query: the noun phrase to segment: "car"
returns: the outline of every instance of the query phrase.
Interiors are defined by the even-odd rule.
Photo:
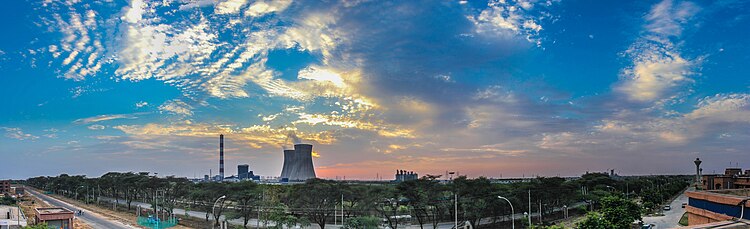
[[[682,203],[681,207],[684,208],[687,206],[687,203]]]
[[[641,227],[641,229],[655,229],[656,227],[656,225],[655,224],[651,224],[643,223]]]
[[[663,207],[663,210],[667,211],[671,210],[671,206],[667,205]]]

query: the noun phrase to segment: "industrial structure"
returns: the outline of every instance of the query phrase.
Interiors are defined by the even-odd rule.
[[[397,170],[395,176],[395,181],[398,182],[413,180],[417,180],[418,178],[418,174],[412,171],[401,170]]]
[[[249,165],[247,164],[241,164],[239,165],[238,166],[238,175],[237,173],[238,180],[258,180],[261,178],[258,176],[256,176],[252,170],[249,170]]]
[[[224,178],[224,150],[223,152],[224,146],[224,141],[223,143],[224,135],[222,134],[220,135],[219,152],[219,179],[218,177],[217,181],[222,181]]]
[[[283,150],[284,160],[281,175],[281,181],[303,181],[316,177],[312,159],[312,145],[308,144],[294,144],[294,150]]]

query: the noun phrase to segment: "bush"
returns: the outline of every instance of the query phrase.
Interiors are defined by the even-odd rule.
[[[346,219],[346,220],[343,227],[345,229],[377,229],[380,221],[380,219],[376,217],[368,216],[359,216],[361,217],[357,217]]]
[[[14,198],[6,196],[0,198],[0,205],[12,205],[16,204],[16,200]]]
[[[610,222],[605,219],[604,218],[600,213],[594,212],[589,212],[584,220],[576,224],[576,228],[581,229],[609,229],[616,228]]]

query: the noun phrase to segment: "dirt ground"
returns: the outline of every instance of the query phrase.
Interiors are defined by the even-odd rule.
[[[20,200],[19,204],[28,220],[27,223],[31,226],[34,222],[35,208],[44,207],[49,207],[51,206],[33,196],[26,195]],[[74,228],[85,229],[92,229],[94,228],[83,222],[79,220],[74,220]]]

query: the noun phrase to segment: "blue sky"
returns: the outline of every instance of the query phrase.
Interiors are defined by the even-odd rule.
[[[748,156],[750,133],[750,46],[746,40],[750,35],[750,4],[742,1],[467,1],[297,1],[207,0],[53,1],[11,1],[0,11],[5,36],[0,37],[0,134],[1,176],[14,178],[65,173],[98,176],[108,171],[147,171],[193,177],[217,171],[217,136],[226,134],[228,174],[235,173],[235,165],[248,163],[259,175],[278,176],[283,149],[298,141],[315,144],[315,163],[319,176],[371,179],[378,174],[388,177],[396,169],[414,170],[423,174],[441,174],[450,169],[472,176],[578,175],[586,171],[616,170],[628,174],[690,173],[693,158],[702,157],[707,172],[720,170]]]

